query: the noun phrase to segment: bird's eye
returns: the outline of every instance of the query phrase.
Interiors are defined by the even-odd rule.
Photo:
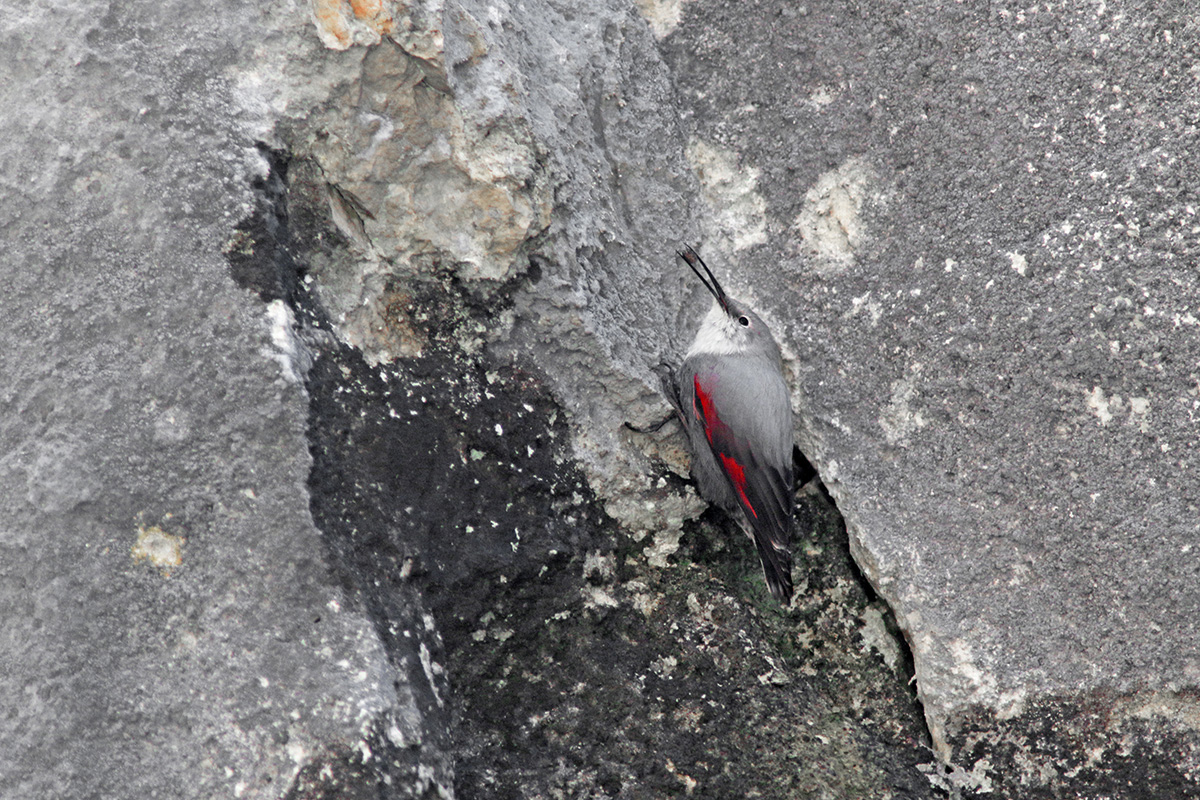
[[[743,315],[738,318],[738,322],[741,326],[745,327],[749,327],[750,321],[748,317]]]

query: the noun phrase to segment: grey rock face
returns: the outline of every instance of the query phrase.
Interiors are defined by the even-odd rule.
[[[74,5],[5,11],[3,76],[0,337],[0,609],[4,609],[0,797],[660,796],[705,795],[925,797],[939,791],[1000,796],[1131,796],[1129,787],[1193,796],[1196,580],[1192,563],[1196,305],[1196,30],[1187,9],[666,2],[314,2],[310,6]],[[696,500],[676,436],[631,433],[667,412],[648,367],[679,355],[706,303],[671,253],[683,242],[698,243],[730,289],[769,318],[792,372],[800,442],[838,501],[866,587],[843,558],[837,514],[816,496],[806,497],[796,604],[786,616],[754,608],[753,555]],[[907,660],[873,591],[894,611],[910,648],[936,765],[905,687]]]
[[[916,678],[939,752],[975,772],[976,786],[1007,792],[1104,783],[1104,764],[1129,764],[1130,742],[1153,742],[1163,728],[1192,743],[1196,630],[1194,428],[1197,283],[1195,127],[1198,98],[1188,64],[1199,43],[1182,5],[1154,9],[1071,5],[1036,10],[952,5],[851,7],[770,3],[733,7],[700,1],[665,45],[697,137],[729,147],[758,178],[768,239],[743,258],[778,310],[795,351],[803,443],[847,514],[857,561],[896,611],[915,654]],[[1055,743],[1014,763],[1009,743],[1023,736]],[[1171,750],[1149,746],[1131,761],[1173,762]],[[1196,792],[1189,780],[1163,778],[1165,791]],[[1075,733],[1050,721],[1075,716],[1088,707]]]
[[[403,310],[422,282],[451,274],[479,298],[491,298],[534,266],[537,280],[520,285],[511,311],[464,335],[463,345],[527,359],[548,376],[557,398],[580,423],[572,426],[574,451],[611,514],[636,531],[678,529],[684,515],[700,508],[693,498],[646,490],[647,458],[622,440],[622,424],[630,413],[646,422],[662,407],[648,368],[685,336],[680,318],[662,325],[663,313],[678,315],[687,282],[666,256],[677,241],[699,239],[701,210],[687,199],[696,192],[667,75],[650,32],[633,8],[616,2],[591,4],[586,11],[547,4],[500,6],[455,2],[424,17],[441,20],[439,53],[404,48],[392,41],[324,56],[332,97],[316,114],[297,104],[279,134],[307,171],[300,181],[314,197],[328,195],[334,221],[350,241],[347,250],[315,257],[310,272],[314,294],[328,311],[339,335],[376,361],[422,353],[421,325]]]
[[[80,4],[68,7],[7,9],[3,13],[3,202],[0,206],[1,347],[0,389],[0,607],[3,611],[3,668],[0,672],[0,797],[280,797],[299,772],[392,735],[408,742],[427,785],[450,779],[427,728],[430,677],[413,686],[389,659],[368,618],[336,584],[308,508],[307,401],[287,308],[267,306],[232,283],[224,250],[238,220],[250,214],[250,179],[267,167],[247,132],[229,73],[268,33],[242,5]]]

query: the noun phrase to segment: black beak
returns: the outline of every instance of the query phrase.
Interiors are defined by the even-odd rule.
[[[678,256],[684,260],[718,302],[727,315],[729,312],[726,294],[713,274],[699,255],[691,246],[687,245],[682,251],[677,251]],[[703,275],[697,265],[704,269]]]

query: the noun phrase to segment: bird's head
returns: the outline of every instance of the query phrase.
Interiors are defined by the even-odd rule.
[[[716,355],[761,354],[779,359],[779,348],[765,322],[746,305],[728,296],[711,271],[693,248],[689,246],[677,253],[690,267],[714,298],[714,304],[702,321],[698,332],[687,355],[708,354]]]

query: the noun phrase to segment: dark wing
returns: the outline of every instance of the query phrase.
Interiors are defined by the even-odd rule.
[[[694,410],[703,426],[709,446],[717,463],[730,482],[754,539],[771,594],[786,605],[792,596],[790,539],[794,524],[793,474],[790,465],[791,441],[790,416],[785,387],[782,407],[778,407],[778,398],[767,397],[777,402],[767,408],[757,404],[764,398],[754,397],[748,401],[738,394],[740,388],[726,380],[709,382],[699,372],[693,376]],[[739,430],[736,434],[727,422],[730,412],[739,411],[744,419],[736,419]],[[779,457],[780,450],[789,454],[787,459]]]
[[[661,362],[650,370],[658,375],[662,392],[677,417],[686,427],[686,420],[682,406],[680,388],[673,368],[667,362]]]

